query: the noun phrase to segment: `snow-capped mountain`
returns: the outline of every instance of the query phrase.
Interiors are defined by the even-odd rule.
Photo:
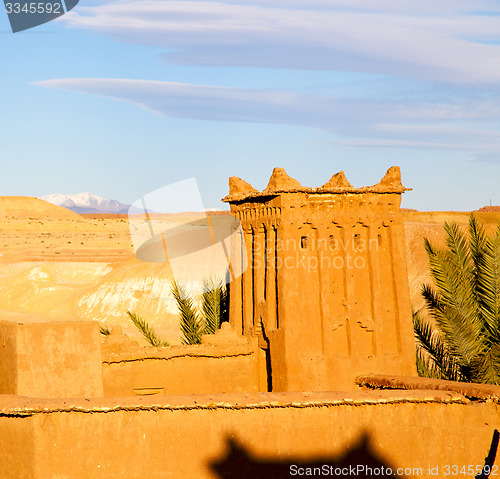
[[[64,207],[78,213],[119,213],[124,214],[128,213],[129,205],[124,204],[114,200],[104,198],[89,192],[82,193],[66,195],[62,194],[53,194],[39,198],[56,205]]]

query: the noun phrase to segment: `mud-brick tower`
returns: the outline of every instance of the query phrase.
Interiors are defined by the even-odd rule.
[[[239,178],[233,177],[229,179],[230,193],[223,201],[230,203],[232,213],[241,221],[249,266],[242,276],[231,282],[230,307],[230,320],[235,331],[246,336],[258,351],[261,390],[282,391],[327,390],[354,389],[354,377],[368,372],[407,375],[415,375],[413,335],[402,217],[400,211],[401,194],[408,189],[402,186],[399,167],[391,167],[377,185],[355,189],[340,171],[320,188],[306,188],[280,168],[275,168],[266,189],[260,192]]]

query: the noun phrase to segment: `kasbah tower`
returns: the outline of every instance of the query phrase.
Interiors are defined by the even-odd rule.
[[[370,373],[415,375],[415,354],[402,218],[400,210],[401,194],[408,189],[402,186],[399,167],[391,167],[379,183],[371,187],[354,188],[347,180],[343,172],[337,173],[323,186],[316,188],[304,187],[280,168],[275,168],[267,186],[261,193],[241,179],[233,176],[229,181],[230,193],[223,201],[230,203],[232,214],[241,221],[249,268],[231,284],[230,305],[230,321],[235,332],[246,336],[257,352],[260,390],[291,391],[353,390],[356,375]]]

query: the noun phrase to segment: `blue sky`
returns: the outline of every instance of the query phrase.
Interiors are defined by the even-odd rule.
[[[500,1],[479,0],[377,0],[255,0],[192,1],[144,0],[108,2],[81,0],[75,9],[59,19],[28,31],[12,34],[5,11],[0,9],[1,118],[0,127],[1,195],[43,196],[54,193],[91,192],[128,203],[159,187],[196,176],[206,207],[223,207],[219,201],[227,192],[228,176],[240,176],[257,188],[264,188],[274,166],[282,166],[305,186],[320,186],[334,173],[343,169],[352,185],[363,186],[377,183],[389,166],[400,165],[404,184],[414,190],[404,195],[403,206],[423,210],[469,210],[500,201]]]

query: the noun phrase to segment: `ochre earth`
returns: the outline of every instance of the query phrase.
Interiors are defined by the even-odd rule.
[[[176,304],[170,294],[171,272],[166,264],[141,262],[135,258],[126,215],[80,215],[38,199],[27,197],[0,197],[0,314],[2,319],[29,322],[36,318],[48,321],[95,320],[110,327],[121,325],[126,333],[133,336],[141,344],[145,344],[125,314],[126,309],[137,312],[150,322],[165,338],[174,343],[180,343]],[[466,228],[469,212],[403,212],[409,284],[412,306],[422,306],[421,285],[430,280],[427,258],[423,245],[423,238],[427,237],[439,244],[443,243],[443,221],[455,221]],[[492,232],[500,218],[500,212],[475,212],[479,220]],[[343,184],[342,180],[334,176],[334,180]]]

